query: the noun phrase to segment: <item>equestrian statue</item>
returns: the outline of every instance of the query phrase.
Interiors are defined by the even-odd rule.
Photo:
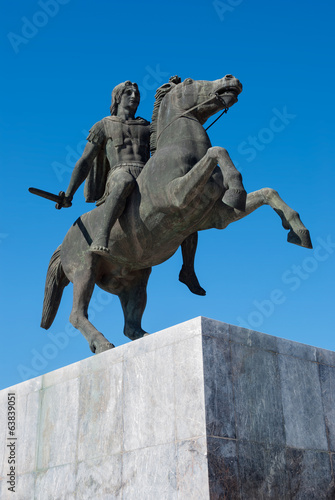
[[[133,341],[148,334],[142,329],[141,322],[147,299],[146,288],[152,267],[161,264],[172,256],[181,245],[184,262],[178,278],[194,293],[201,295],[206,294],[195,275],[194,264],[198,231],[214,228],[223,229],[266,204],[271,206],[281,218],[283,227],[289,231],[287,241],[307,248],[312,248],[309,232],[302,223],[298,213],[290,208],[272,188],[264,188],[247,194],[244,189],[241,175],[235,167],[226,149],[212,145],[204,126],[207,120],[219,111],[225,111],[237,102],[243,86],[232,74],[214,81],[198,81],[188,78],[182,82],[176,75],[157,90],[151,124],[142,118],[135,118],[140,96],[137,85],[129,81],[116,86],[112,94],[111,115],[103,119],[91,128],[85,150],[75,166],[67,191],[57,196],[46,193],[45,197],[58,201],[58,208],[71,206],[74,193],[85,180],[86,201],[96,202],[96,208],[82,215],[69,230],[63,242],[52,255],[47,273],[41,327],[49,329],[56,315],[64,289],[71,281],[73,285],[73,306],[69,321],[87,338],[92,352],[99,353],[114,347],[89,321],[88,308],[95,285],[119,297],[124,315],[124,334]],[[35,189],[30,191],[43,195]]]

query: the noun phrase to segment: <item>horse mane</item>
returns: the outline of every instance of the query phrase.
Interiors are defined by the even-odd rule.
[[[158,117],[160,106],[163,99],[175,86],[181,82],[181,80],[178,76],[174,76],[169,79],[169,83],[164,84],[157,89],[155,96],[155,101],[153,110],[152,119],[150,126],[150,146],[151,156],[155,153],[157,146],[157,137]]]

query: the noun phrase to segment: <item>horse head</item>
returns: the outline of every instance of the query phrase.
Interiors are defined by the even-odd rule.
[[[181,83],[174,85],[169,94],[170,98],[170,105],[174,104],[180,111],[192,113],[202,124],[211,116],[222,109],[230,107],[238,101],[237,96],[242,92],[242,84],[233,75],[228,75],[215,81],[195,80],[187,78]]]
[[[222,78],[213,81],[186,79],[181,83],[178,77],[173,77],[170,82],[163,85],[157,90],[151,129],[152,133],[151,142],[151,149],[153,154],[156,149],[158,137],[177,119],[182,116],[187,116],[195,118],[202,125],[214,114],[226,108],[229,108],[238,101],[238,96],[242,91],[242,85],[239,80],[232,75],[228,74]]]

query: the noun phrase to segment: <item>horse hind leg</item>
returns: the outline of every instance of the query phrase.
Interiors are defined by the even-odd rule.
[[[147,268],[136,272],[130,276],[129,276],[123,289],[118,295],[120,300],[124,315],[125,322],[124,327],[124,335],[132,340],[136,340],[149,334],[142,329],[141,323],[147,300],[147,294],[146,289],[148,280],[151,272],[151,268]]]
[[[97,354],[115,347],[104,337],[102,333],[98,331],[88,319],[88,308],[95,284],[95,277],[92,266],[92,258],[90,263],[86,263],[87,267],[77,270],[74,276],[73,283],[73,306],[70,318],[72,325],[80,331],[89,343],[90,348],[92,352]]]

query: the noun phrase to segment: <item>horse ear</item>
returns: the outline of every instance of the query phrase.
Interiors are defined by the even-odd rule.
[[[169,82],[171,82],[177,84],[181,83],[181,78],[177,75],[175,75],[169,78]]]

